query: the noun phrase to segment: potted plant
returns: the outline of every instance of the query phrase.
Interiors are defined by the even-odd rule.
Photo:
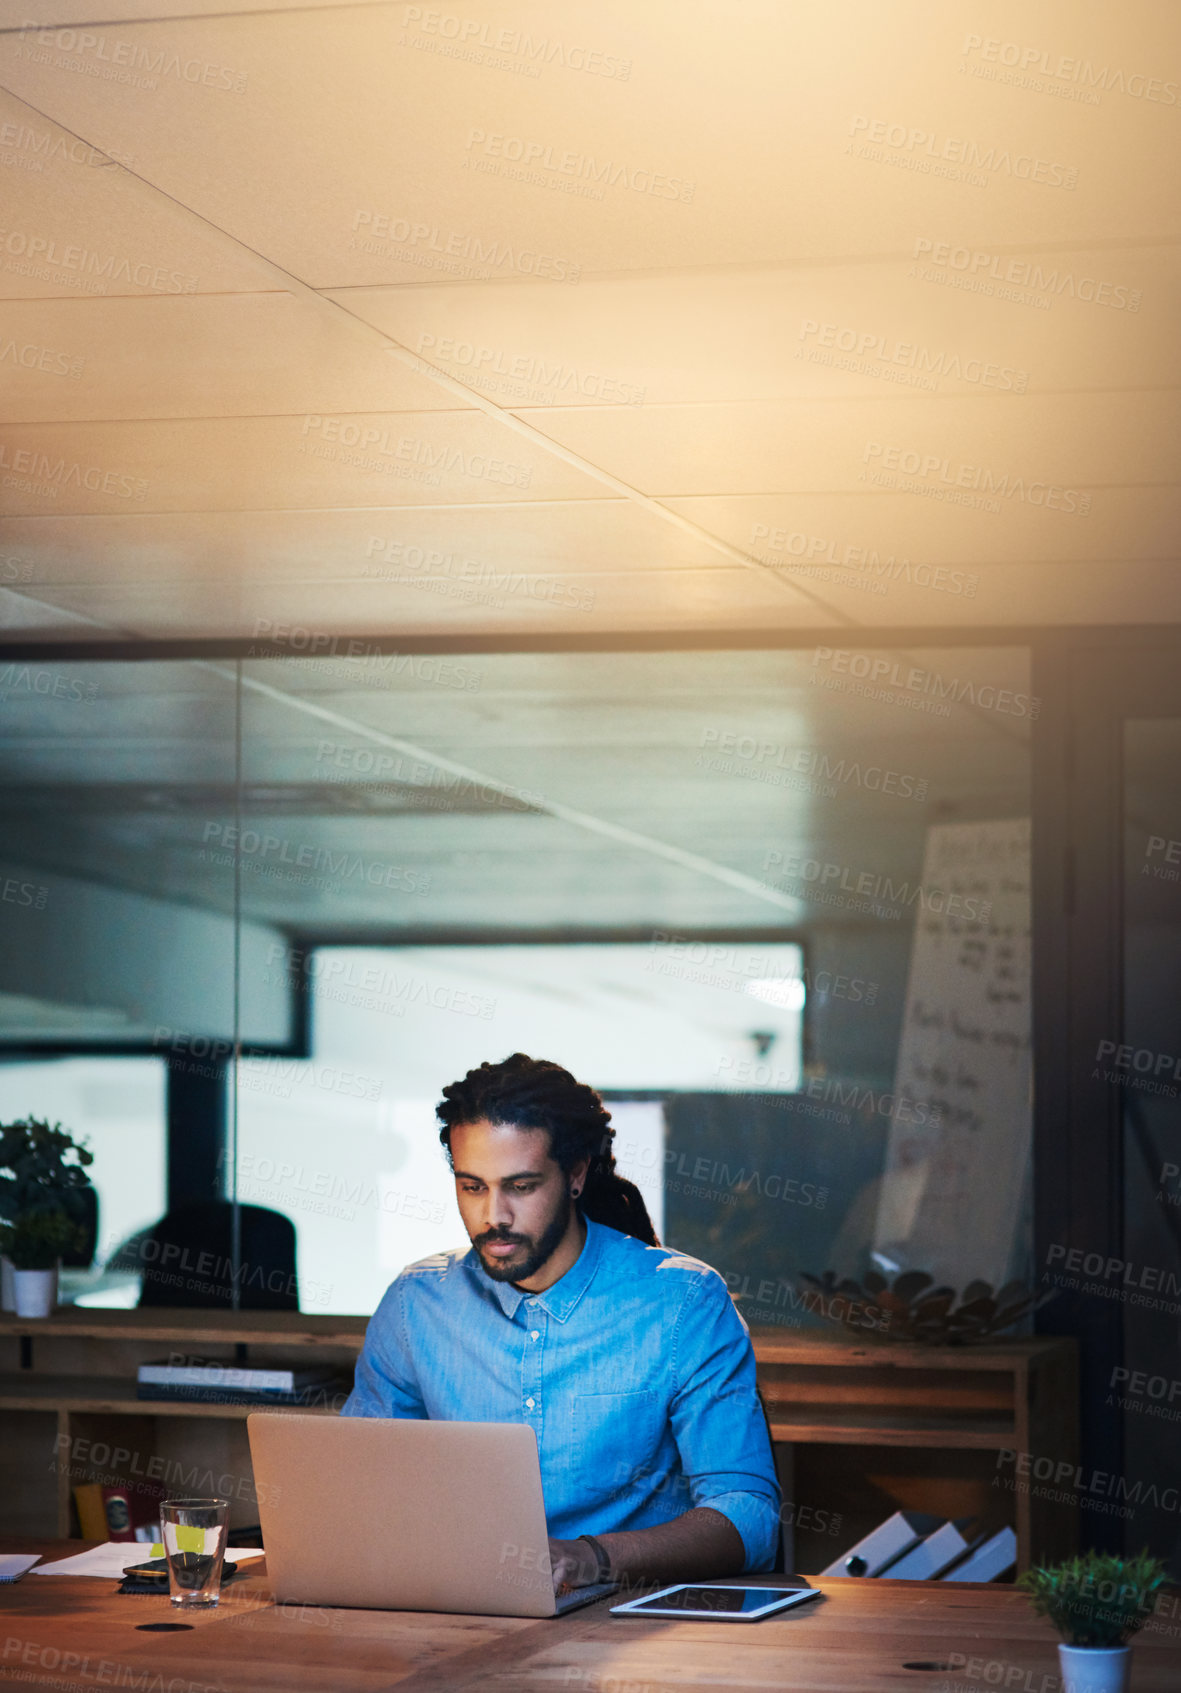
[[[1166,1578],[1165,1564],[1143,1552],[1129,1559],[1090,1552],[1055,1566],[1032,1568],[1019,1577],[1017,1585],[1029,1594],[1036,1614],[1047,1617],[1062,1639],[1058,1648],[1064,1693],[1124,1693],[1129,1684],[1131,1651],[1128,1641],[1153,1612],[1156,1592]]]
[[[57,1124],[31,1117],[0,1125],[0,1222],[13,1229],[25,1219],[47,1214],[63,1215],[71,1227],[61,1252],[93,1256],[93,1243],[97,1233],[97,1196],[86,1172],[94,1155]],[[4,1247],[3,1309],[14,1309],[15,1259],[10,1249]],[[48,1267],[56,1269],[57,1253]]]
[[[44,1318],[50,1315],[56,1302],[58,1267],[60,1257],[77,1243],[80,1227],[63,1209],[28,1212],[0,1229],[3,1247],[13,1266],[14,1306],[17,1316],[27,1318]]]

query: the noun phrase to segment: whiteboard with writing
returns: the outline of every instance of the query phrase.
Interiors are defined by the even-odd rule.
[[[873,1259],[877,1268],[923,1270],[958,1290],[977,1277],[997,1286],[1025,1268],[1020,1259],[1031,1141],[1031,1003],[1030,822],[1025,818],[966,824],[935,824],[928,829],[895,1081],[895,1098],[874,1234]]]

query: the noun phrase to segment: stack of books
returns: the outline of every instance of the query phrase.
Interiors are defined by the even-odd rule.
[[[988,1582],[1000,1578],[1016,1565],[1017,1539],[1011,1528],[969,1538],[971,1518],[949,1521],[920,1513],[897,1511],[821,1572],[822,1576],[884,1577],[894,1579]]]
[[[350,1387],[338,1364],[280,1366],[255,1364],[239,1365],[226,1360],[206,1359],[173,1355],[167,1359],[139,1365],[137,1373],[137,1397],[141,1399],[271,1406],[333,1407],[339,1410]]]
[[[73,1494],[82,1538],[103,1542],[153,1542],[159,1538],[159,1508],[162,1489],[136,1481],[126,1483],[101,1484],[97,1482],[86,1482],[73,1486]]]

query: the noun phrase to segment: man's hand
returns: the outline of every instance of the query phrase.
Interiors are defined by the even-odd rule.
[[[592,1548],[583,1539],[567,1540],[550,1537],[548,1544],[555,1595],[596,1582],[598,1573],[598,1559]]]

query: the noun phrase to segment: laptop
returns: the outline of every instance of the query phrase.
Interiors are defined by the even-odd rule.
[[[329,1606],[540,1618],[558,1616],[614,1591],[617,1583],[599,1583],[554,1596],[537,1442],[529,1425],[342,1417],[261,1411],[248,1416],[247,1425],[269,1581],[277,1604],[291,1601]]]

